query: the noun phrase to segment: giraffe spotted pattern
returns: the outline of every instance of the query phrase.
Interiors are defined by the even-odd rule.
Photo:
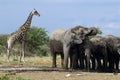
[[[38,11],[34,9],[34,10],[31,11],[25,23],[15,32],[11,33],[11,34],[8,39],[7,42],[8,47],[7,50],[8,62],[9,60],[10,54],[10,50],[14,45],[17,41],[18,42],[21,44],[20,59],[20,63],[21,61],[22,57],[24,62],[24,56],[25,48],[24,50],[25,46],[25,40],[27,33],[30,28],[31,23],[33,15],[39,16],[41,15],[37,12]]]

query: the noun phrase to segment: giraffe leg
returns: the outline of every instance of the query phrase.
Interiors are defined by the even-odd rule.
[[[7,61],[10,62],[9,57],[10,59],[10,51],[13,45],[13,41],[10,39],[8,39],[7,44]]]
[[[7,52],[7,61],[10,62],[9,57],[10,59],[10,49],[8,47]]]
[[[25,48],[25,41],[22,41],[21,49],[20,58],[20,63],[21,61],[25,62],[24,58]]]
[[[22,48],[21,46],[20,55],[20,61],[21,63],[22,53]]]

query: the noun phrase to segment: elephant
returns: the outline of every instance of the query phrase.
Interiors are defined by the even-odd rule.
[[[72,54],[74,55],[74,53],[72,53],[70,55],[70,51],[73,46],[79,45],[83,44],[87,37],[87,36],[96,35],[97,33],[97,29],[94,27],[88,28],[81,26],[76,26],[76,27],[66,30],[64,34],[62,42],[63,44],[63,49],[64,59],[63,66],[64,64],[64,69],[68,69],[68,57]],[[86,52],[85,52],[87,59],[86,57],[87,61],[87,62],[89,66],[90,59],[90,52],[89,54],[90,51],[86,49]],[[87,68],[89,71],[89,67],[88,65]],[[78,50],[75,48],[74,48],[74,49]]]
[[[94,37],[90,39],[90,41],[92,44],[92,51],[91,56],[92,64],[92,68],[94,71],[97,67],[97,71],[98,69],[100,72],[101,68],[103,71],[107,71],[107,63],[108,59],[107,48],[107,44],[104,38],[100,36],[94,36]],[[96,68],[95,59],[97,62],[97,66]],[[101,60],[103,60],[103,65],[101,64]],[[103,70],[102,68],[103,66]]]
[[[73,69],[78,69],[76,68],[84,69],[85,67],[85,62],[86,64],[86,68],[89,72],[90,64],[90,58],[92,49],[91,51],[92,48],[90,47],[92,46],[90,40],[89,42],[89,38],[87,36],[86,38],[83,42],[83,43],[78,45],[77,47],[76,45],[77,49],[76,47],[77,51],[77,55],[74,55],[72,59],[73,59],[73,63],[72,61],[73,66],[72,64]],[[77,57],[74,57],[75,56]]]
[[[79,67],[80,67],[78,63],[78,59],[80,55],[79,54],[79,44],[78,44],[71,46],[70,51],[69,55],[70,53],[70,68],[73,69],[79,69]],[[82,45],[82,44],[81,43],[81,45]]]
[[[63,68],[64,53],[63,55],[63,45],[62,40],[65,33],[65,30],[61,29],[58,29],[56,30],[51,34],[49,38],[50,48],[52,59],[52,66],[53,68],[57,67],[56,62],[57,53],[58,54],[62,55],[61,56],[61,64]],[[70,51],[70,53],[74,53],[75,54],[77,47],[76,47],[72,45]],[[72,61],[73,60],[70,60],[70,66]],[[74,56],[72,54],[69,56]],[[70,59],[72,59],[71,57]]]
[[[59,29],[55,31],[51,34],[49,38],[50,44],[50,48],[53,59],[52,58],[53,63],[52,61],[52,67],[56,67],[57,66],[56,63],[56,56],[58,53],[61,54],[61,64],[63,68],[67,69],[68,67],[68,57],[76,52],[76,50],[77,48],[73,46],[80,44],[82,44],[86,38],[84,37],[91,35],[95,35],[97,33],[97,29],[94,27],[88,28],[81,26],[76,26],[73,28],[69,29],[65,31],[61,29]],[[88,55],[89,57],[89,54]]]
[[[107,43],[108,59],[109,65],[109,71],[112,72],[115,70],[116,71],[120,70],[119,69],[119,65],[120,53],[120,38],[112,35],[109,35],[105,36],[105,39]],[[114,67],[115,67],[115,68],[114,69]]]
[[[103,59],[103,69],[106,70],[107,70],[107,50],[106,41],[104,40],[105,39],[99,36],[95,36],[90,39],[89,38],[88,36],[84,41],[83,44],[78,45],[80,46],[75,46],[77,47],[76,50],[78,53],[77,55],[76,54],[74,55],[72,59],[73,60],[72,64],[72,68],[74,69],[81,68],[79,69],[84,69],[85,66],[83,65],[85,65],[84,60],[86,63],[86,68],[90,67],[91,65],[92,69],[92,70],[96,70],[96,68],[95,59],[97,62],[97,70],[100,70],[101,68],[101,59]],[[90,57],[89,58],[91,58],[92,65],[89,64],[89,62],[87,62],[87,59],[88,57],[85,55],[90,54]],[[78,60],[80,64],[80,65],[79,67]],[[77,56],[76,57],[74,57],[75,55]]]
[[[64,58],[63,51],[63,44],[62,43],[63,35],[65,31],[66,30],[60,29],[58,29],[56,30],[51,34],[49,38],[50,48],[51,53],[52,57],[52,66],[53,68],[57,67],[56,62],[56,58],[57,54],[60,54],[61,56],[61,64],[63,68],[63,62]]]

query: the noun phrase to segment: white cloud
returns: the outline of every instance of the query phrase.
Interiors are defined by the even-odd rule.
[[[54,2],[61,3],[67,3],[65,2],[69,3],[73,2],[71,3],[77,2],[81,2],[85,3],[83,2],[92,3],[104,3],[108,2],[106,3],[110,2],[108,3],[120,2],[119,0],[44,0],[41,2],[47,2],[56,3]]]
[[[120,31],[119,33],[120,27],[120,23],[116,22],[109,22],[111,23],[103,24],[101,28],[101,29],[103,33],[103,35],[113,35],[120,36]]]
[[[104,27],[112,29],[120,29],[120,23],[116,22],[112,22],[110,23],[109,23],[105,25],[104,26]]]

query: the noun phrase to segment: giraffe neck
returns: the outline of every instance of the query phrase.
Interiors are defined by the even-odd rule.
[[[25,23],[15,32],[11,34],[11,38],[12,37],[14,42],[18,41],[19,42],[20,42],[25,39],[27,31],[29,30],[31,23],[33,15],[32,12],[31,12],[28,17]]]
[[[26,21],[23,25],[23,27],[30,27],[33,15],[32,12],[31,12],[28,17]]]
[[[31,12],[28,17],[24,24],[15,32],[17,33],[24,34],[29,30],[31,23],[33,15],[32,12]]]

